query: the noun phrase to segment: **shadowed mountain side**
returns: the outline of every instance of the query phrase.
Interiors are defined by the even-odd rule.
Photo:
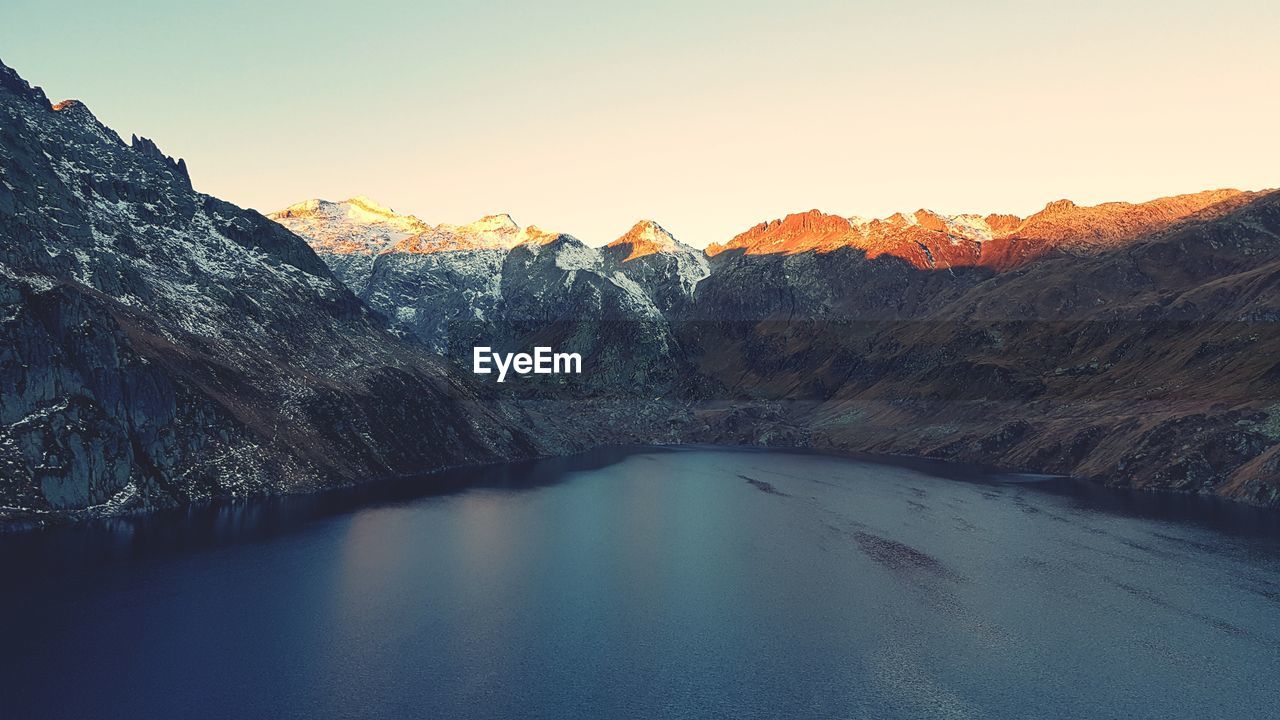
[[[667,317],[679,317],[685,313],[699,283],[709,275],[709,266],[706,254],[679,241],[657,223],[646,220],[637,223],[625,234],[601,249],[605,267],[611,271],[619,272],[640,286],[649,296],[656,307]]]
[[[1225,215],[1207,218],[1198,216],[1113,250],[1088,257],[1050,257],[1027,267],[994,276],[988,281],[975,286],[938,316],[975,319],[1024,318],[1068,319],[1072,318],[1205,319],[1277,321],[1277,295],[1265,291],[1274,281],[1275,264],[1280,258],[1280,190],[1257,195]]]
[[[1273,503],[1278,476],[1274,464],[1245,468],[1280,440],[1275,420],[1280,409],[1280,328],[1262,323],[1056,322],[991,323],[908,321],[766,321],[757,323],[679,325],[681,341],[697,356],[700,375],[717,383],[701,405],[708,439],[840,447],[865,451],[921,455],[1089,477],[1112,484],[1220,493],[1254,502]],[[764,412],[771,437],[763,435],[755,415]]]
[[[226,496],[306,490],[536,452],[536,446],[512,419],[503,416],[486,392],[462,381],[431,354],[388,333],[384,320],[353,296],[301,239],[260,215],[193,191],[184,164],[166,157],[147,140],[126,144],[78,102],[51,106],[43,93],[0,64],[0,303],[0,521],[42,522],[69,516],[118,513]]]
[[[963,267],[937,271],[921,270],[902,258],[885,255],[869,258],[864,250],[843,247],[824,252],[752,255],[740,250],[723,251],[711,258],[711,274],[699,284],[696,295],[686,314],[690,319],[727,321],[851,317],[867,320],[925,317],[996,274],[993,270],[977,267]]]
[[[1280,438],[1280,294],[1280,193],[1271,192],[1210,220],[1198,217],[1094,257],[1050,257],[1016,271],[920,271],[894,258],[868,259],[853,251],[715,258],[712,276],[700,286],[695,305],[698,317],[728,319],[681,326],[680,341],[696,355],[702,375],[715,380],[724,406],[706,413],[707,428],[735,427],[726,435],[749,439],[740,407],[752,402],[770,407],[772,432],[788,441],[872,451],[928,455],[1091,477],[1111,484],[1216,493],[1261,504],[1277,503],[1280,472],[1276,446]]]

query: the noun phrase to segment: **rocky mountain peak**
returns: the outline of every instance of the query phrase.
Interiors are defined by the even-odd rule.
[[[853,225],[849,219],[815,210],[790,214],[779,220],[773,220],[761,223],[732,239],[726,244],[710,244],[706,251],[708,255],[715,255],[726,250],[741,249],[750,254],[790,254],[812,250],[828,249],[843,244],[852,235]],[[906,223],[905,219],[899,215],[900,221]]]
[[[983,220],[994,236],[1005,236],[1015,231],[1024,222],[1024,218],[1011,214],[999,214],[993,213],[984,217]]]
[[[296,203],[267,216],[306,239],[317,252],[330,255],[399,253],[418,254],[479,250],[509,249],[533,236],[541,239],[543,233],[533,228],[522,230],[509,214],[488,215],[465,225],[431,225],[412,215],[402,214],[362,194],[340,202],[315,199]]]
[[[937,232],[948,232],[949,225],[946,218],[932,211],[924,209],[918,209],[912,216],[916,224],[925,229]]]
[[[6,68],[0,68],[0,294],[4,299],[0,416],[0,521],[88,517],[277,491],[313,489],[373,476],[419,473],[425,469],[493,456],[513,431],[437,359],[386,331],[386,323],[350,292],[300,238],[260,215],[190,189],[184,163],[165,156],[151,140],[134,136],[128,144],[85,120],[92,117],[80,102],[52,104]],[[428,441],[405,444],[406,434]]]
[[[100,122],[87,106],[83,102],[73,99],[65,99],[50,106],[50,109],[58,114],[60,118],[67,118],[90,130],[94,134],[112,143],[123,144],[123,141],[117,133]],[[172,159],[160,155],[157,159],[170,163],[170,168],[176,170],[179,163],[185,174],[185,162],[172,163]]]
[[[47,108],[51,107],[46,95],[40,87],[31,85],[14,70],[6,65],[0,59],[0,87],[42,105]]]
[[[880,221],[884,224],[897,228],[917,225],[918,221],[915,213],[907,214],[901,212],[897,212]]]
[[[130,147],[144,157],[156,161],[173,173],[178,181],[188,189],[192,187],[186,164],[184,159],[176,159],[164,154],[152,140],[135,134],[131,136]],[[97,121],[82,104],[72,100],[73,105],[66,106],[73,115],[77,114],[83,117],[87,115],[96,125]],[[58,110],[58,105],[52,108]],[[60,107],[64,103],[59,103]]]
[[[339,202],[311,198],[266,215],[305,239],[317,253],[339,255],[375,255],[408,238],[429,229],[428,225],[412,215],[403,215],[365,196],[358,196]]]
[[[1059,199],[1048,203],[1038,214],[1045,216],[1049,216],[1065,214],[1069,213],[1079,208],[1077,204],[1068,199]]]
[[[672,234],[656,222],[646,219],[638,222],[622,236],[609,243],[607,247],[627,251],[624,262],[659,253],[671,253],[690,248],[677,240]]]
[[[1142,203],[1114,202],[1091,206],[1081,206],[1069,200],[1059,200],[1047,204],[1044,209],[1030,216],[1015,229],[1007,233],[1012,237],[1038,240],[1044,243],[1073,248],[1104,246],[1125,241],[1166,228],[1177,222],[1204,212],[1212,214],[1228,211],[1249,195],[1233,189],[1222,189],[1160,198]]]
[[[462,227],[478,232],[515,233],[520,231],[520,225],[508,214],[502,213],[500,214],[487,215],[478,220]]]
[[[79,112],[88,112],[87,106],[79,100],[73,99],[65,99],[51,105],[51,109],[58,112],[74,113]]]
[[[410,217],[401,215],[389,207],[380,203],[365,195],[359,195],[344,201],[350,208],[357,209],[375,215],[385,217]]]
[[[479,250],[506,250],[522,242],[525,233],[509,214],[486,215],[479,220],[463,225],[442,224],[428,228],[421,233],[392,248],[392,252],[426,253],[443,252],[463,252]]]
[[[268,214],[272,219],[283,218],[297,218],[313,216],[336,207],[337,203],[320,199],[310,199],[305,201],[292,204],[281,210]]]

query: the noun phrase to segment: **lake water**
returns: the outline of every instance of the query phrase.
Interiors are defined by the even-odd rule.
[[[0,538],[0,717],[207,718],[704,718],[1267,718],[1280,708],[1280,543],[1274,514],[1186,498],[1122,494],[1060,480],[765,451],[637,449],[455,473],[345,493],[250,502]],[[422,497],[424,487],[450,487],[466,482],[478,487]]]

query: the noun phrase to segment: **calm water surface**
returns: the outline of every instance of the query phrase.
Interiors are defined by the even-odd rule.
[[[514,465],[331,496],[256,502],[0,539],[0,717],[412,718],[813,717],[818,718],[1270,718],[1280,706],[1280,542],[1273,515],[1190,499],[1121,495],[1054,480],[908,466],[789,453],[689,449],[606,451],[580,458]],[[475,481],[481,487],[422,498],[423,485]]]

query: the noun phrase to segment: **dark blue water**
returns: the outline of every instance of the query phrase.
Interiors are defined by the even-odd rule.
[[[862,718],[1269,718],[1280,708],[1280,548],[1272,515],[1188,499],[1122,495],[1057,481],[956,471],[946,478],[918,468],[789,453],[651,449],[504,467],[343,495],[258,502],[90,527],[0,538],[0,717],[387,718],[839,717]],[[484,488],[414,498],[427,485],[466,480]]]

